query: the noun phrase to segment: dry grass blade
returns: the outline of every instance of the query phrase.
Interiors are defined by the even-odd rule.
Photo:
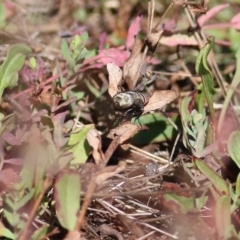
[[[166,105],[167,104],[171,102],[175,99],[176,99],[178,95],[177,94],[175,91],[169,90],[163,90],[165,91],[158,90],[160,91],[155,91],[151,97],[150,98],[148,103],[144,108],[144,114],[150,111],[151,111],[155,110],[160,109]]]

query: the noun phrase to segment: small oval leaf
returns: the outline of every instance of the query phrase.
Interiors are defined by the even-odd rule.
[[[238,167],[240,168],[240,153],[239,155],[240,151],[240,131],[234,131],[230,136],[228,140],[228,145],[227,143],[228,151],[231,157]]]
[[[78,172],[71,170],[70,170],[62,172],[56,179],[56,180],[54,188],[54,198],[56,202],[56,213],[59,221],[62,226],[70,231],[73,230],[77,222],[77,214],[80,208],[80,195],[81,191],[80,182],[80,175]]]

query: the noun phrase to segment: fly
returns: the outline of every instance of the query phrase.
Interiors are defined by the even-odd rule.
[[[123,91],[125,92],[120,92],[114,95],[113,98],[113,107],[116,115],[121,116],[122,119],[126,119],[129,120],[133,117],[135,117],[137,119],[142,115],[144,106],[146,104],[146,100],[143,94],[139,92],[131,91]]]

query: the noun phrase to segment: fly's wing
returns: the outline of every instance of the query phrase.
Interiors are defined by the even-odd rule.
[[[144,108],[143,110],[143,114],[147,113],[147,112],[155,110],[160,109],[166,105],[167,104],[171,102],[175,99],[177,98],[177,94],[175,91],[169,90],[157,90],[159,91],[155,91]]]
[[[107,70],[109,74],[109,81],[108,92],[111,97],[112,97],[120,91],[118,91],[119,87],[120,86],[121,86],[123,81],[122,79],[123,75],[122,70],[114,63],[108,63],[107,66]]]

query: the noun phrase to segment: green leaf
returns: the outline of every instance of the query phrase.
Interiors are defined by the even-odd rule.
[[[25,56],[21,54],[17,54],[12,60],[7,67],[5,72],[1,71],[0,80],[0,101],[4,90],[9,87],[10,88],[16,85],[18,80],[18,76],[17,71],[19,71],[22,67],[24,63],[25,59]]]
[[[9,210],[6,210],[8,209],[4,208],[4,215],[8,221],[11,225],[11,226],[15,226],[16,227],[21,224],[22,220],[20,218],[20,214],[18,212],[11,210],[13,209]]]
[[[70,91],[72,92],[68,94],[71,96],[73,96],[77,98],[76,102],[77,101],[78,101],[82,99],[83,99],[84,95],[85,97],[85,92],[83,91],[74,92],[76,91]]]
[[[81,37],[77,34],[72,38],[71,44],[72,50],[75,51],[79,49],[79,45],[80,45],[82,41]]]
[[[78,63],[82,62],[79,60],[84,59],[90,56],[91,54],[92,56],[92,52],[89,51],[85,48],[84,47],[81,51],[81,52],[77,58],[76,61]]]
[[[99,98],[101,95],[102,94],[101,91],[100,91],[93,85],[92,85],[90,81],[86,80],[85,81],[85,82],[88,88],[93,95],[97,98]]]
[[[88,34],[85,30],[81,35],[81,41],[83,46],[85,46],[86,43],[88,39]]]
[[[231,201],[230,197],[225,195],[226,196],[221,196],[217,201],[215,211],[216,229],[217,229],[218,239],[221,239],[226,240],[232,237],[236,236],[236,232],[232,224],[231,223],[231,205],[230,201]]]
[[[211,169],[200,159],[194,159],[195,163],[199,170],[211,181],[214,186],[218,191],[219,193],[224,194],[229,194],[229,189],[227,183],[218,175]]]
[[[36,58],[32,57],[29,59],[29,64],[32,69],[36,69],[37,67],[37,63]]]
[[[240,174],[239,172],[236,182],[236,195],[240,196]]]
[[[63,55],[63,56],[66,60],[69,66],[69,67],[73,68],[75,66],[75,62],[72,56],[71,52],[69,48],[68,43],[65,39],[63,39],[61,45],[61,51]]]
[[[35,191],[36,190],[32,188],[26,195],[17,202],[16,203],[14,206],[13,210],[17,211],[18,210],[24,206],[34,195]]]
[[[13,225],[14,221],[16,221],[16,218],[15,220],[13,214],[11,210],[6,210],[8,209],[4,208],[3,211],[5,217],[9,223],[9,224]]]
[[[206,113],[204,108],[202,114],[197,112],[195,109],[191,112],[191,120],[190,125],[192,128],[194,132],[193,140],[191,144],[192,147],[195,153],[194,155],[198,157],[199,156],[200,156],[204,148],[205,141],[206,137],[206,132],[207,126]],[[189,141],[190,143],[190,138]],[[188,133],[189,135],[189,132]]]
[[[201,196],[203,197],[196,198],[196,208],[199,212],[201,210],[204,205],[205,205],[208,200],[208,196]]]
[[[209,109],[212,119],[214,119],[213,97],[214,93],[213,80],[213,76],[212,78],[211,72],[208,66],[207,59],[209,53],[213,47],[214,43],[214,37],[209,37],[208,42],[205,46],[201,49],[196,61],[196,66],[195,66],[197,74],[199,74],[202,78],[203,82],[203,87],[208,105]]]
[[[239,155],[240,151],[240,131],[234,131],[234,133],[233,131],[229,137],[227,145],[228,149],[228,151],[231,157],[238,167],[240,168],[240,153]]]
[[[240,46],[237,51],[235,56],[237,61],[236,66],[236,71],[231,83],[230,87],[228,89],[226,97],[220,114],[218,125],[218,131],[221,132],[224,119],[226,112],[228,108],[228,106],[233,95],[236,89],[240,82]]]
[[[140,131],[136,134],[135,134],[131,140],[132,145],[133,144],[139,144],[144,145],[155,142],[159,142],[168,141],[174,139],[177,135],[178,133],[171,123],[163,116],[158,113],[154,113],[152,114],[148,114],[144,115],[139,118],[139,122],[143,125],[149,127],[149,131]],[[180,118],[177,116],[172,116],[171,119],[180,129],[181,127]],[[133,122],[135,121],[135,123],[139,125],[138,120],[136,121],[133,118]]]
[[[19,57],[21,61],[23,59],[22,55],[25,57],[26,57],[27,54],[31,53],[31,48],[28,47],[28,46],[21,44],[17,44],[10,47],[8,52],[7,57],[3,63],[1,67],[0,74],[0,79],[2,79],[6,73],[6,75],[13,75],[12,70],[18,71],[22,68],[23,64],[24,63],[17,63],[16,67],[15,64],[11,63],[14,61],[17,62],[17,60]],[[24,61],[25,59],[24,57]]]
[[[9,48],[6,60],[5,59],[3,66],[4,64],[8,65],[11,60],[16,54],[20,54],[27,55],[32,52],[31,48],[24,44],[16,44],[14,45]]]
[[[196,92],[194,92],[188,96],[184,97],[181,104],[180,110],[181,118],[183,129],[183,141],[184,145],[187,149],[192,150],[192,148],[190,144],[189,143],[189,136],[188,138],[189,130],[190,130],[188,124],[189,126],[189,122],[191,115],[191,113],[195,104],[196,96]]]
[[[5,88],[12,87],[16,85],[18,80],[18,76],[17,72],[23,67],[26,57],[26,55],[30,53],[31,49],[27,46],[22,44],[17,44],[9,48],[7,57],[3,63],[0,69],[0,100],[1,102],[2,95]]]
[[[32,236],[31,235],[31,240],[35,240],[44,239],[45,235],[46,237],[47,231],[49,226],[48,225],[44,225],[42,226],[34,232]]]
[[[13,233],[3,225],[3,224],[0,220],[0,236],[7,237],[5,238],[15,239],[15,237]]]
[[[56,213],[59,221],[62,226],[70,231],[73,230],[76,224],[77,220],[77,214],[80,208],[80,195],[81,191],[80,180],[80,174],[77,172],[71,170],[67,170],[57,176],[54,189],[54,196],[56,203]]]
[[[0,2],[0,28],[1,28],[5,25],[6,21],[5,23],[6,19],[6,9],[5,8],[6,4],[3,3],[5,2]]]
[[[81,51],[81,41],[82,43],[81,38],[79,35],[76,35],[72,38],[71,45],[73,53],[73,58],[75,61],[78,57]]]
[[[71,164],[78,164],[85,163],[88,157],[91,150],[91,148],[88,143],[86,139],[86,136],[89,130],[93,128],[95,126],[92,124],[88,124],[90,125],[85,125],[81,130],[77,129],[77,131],[71,134],[68,142],[68,146],[72,146],[72,149],[71,147],[70,152],[72,152],[74,157],[72,161],[71,160]]]

